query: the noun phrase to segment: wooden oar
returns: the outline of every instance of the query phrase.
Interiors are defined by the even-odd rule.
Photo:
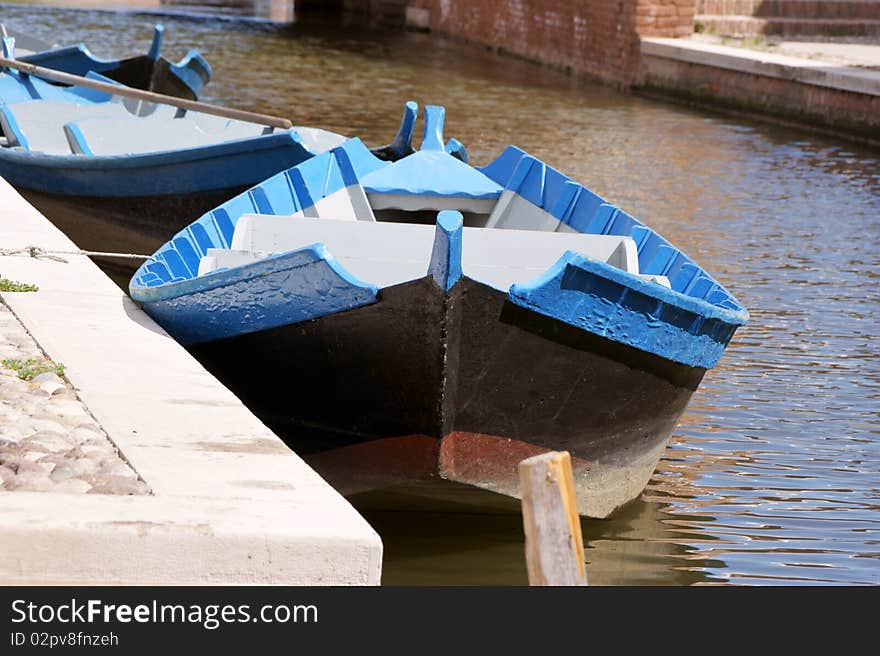
[[[182,109],[196,111],[217,116],[250,122],[282,129],[288,129],[292,127],[291,121],[283,118],[213,105],[208,103],[198,102],[157,93],[108,83],[80,76],[38,66],[28,63],[0,56],[0,67],[8,67],[30,75],[71,85],[89,88],[119,96],[156,103],[170,105]]]

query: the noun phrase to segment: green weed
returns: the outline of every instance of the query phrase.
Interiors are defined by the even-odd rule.
[[[30,380],[43,373],[50,372],[54,373],[59,376],[63,376],[65,368],[63,364],[57,364],[45,358],[31,358],[26,360],[16,359],[5,359],[1,362],[4,366],[15,371],[20,379],[25,380]]]

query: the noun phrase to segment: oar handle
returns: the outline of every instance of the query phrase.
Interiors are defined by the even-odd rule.
[[[149,91],[114,85],[109,83],[59,71],[0,56],[0,67],[7,67],[33,76],[71,85],[84,87],[123,97],[169,105],[179,108],[232,119],[240,120],[282,129],[292,128],[291,120],[283,118],[174,97]]]

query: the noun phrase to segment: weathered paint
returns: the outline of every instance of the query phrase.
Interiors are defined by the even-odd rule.
[[[511,496],[518,496],[516,465],[522,457],[554,449],[568,449],[576,460],[576,484],[583,513],[601,517],[639,494],[705,370],[670,362],[508,303],[506,294],[463,277],[447,294],[431,277],[381,290],[375,303],[296,324],[191,346],[190,351],[271,427],[301,453],[322,453],[310,462],[335,485],[346,491],[363,491],[432,475]],[[356,447],[360,465],[341,472],[351,461],[343,450]],[[427,436],[436,441],[433,449],[421,439],[409,440],[402,436]],[[396,465],[387,471],[380,463],[390,458]]]
[[[268,257],[251,265],[220,270],[207,277],[184,280],[173,296],[166,296],[168,289],[160,287],[147,290],[148,306],[153,317],[168,327],[177,340],[184,344],[204,342],[300,322],[375,302],[378,289],[351,276],[322,244],[318,244],[294,252]],[[174,272],[183,264],[181,260],[171,260],[167,253],[161,262]]]
[[[554,266],[538,279],[529,283],[514,285],[509,292],[511,302],[588,331],[668,359],[695,367],[710,368],[716,364],[742,318],[737,312],[667,288],[615,267],[568,252]]]
[[[48,68],[83,76],[90,72],[102,74],[126,85],[195,100],[200,95],[202,88],[211,80],[212,70],[209,64],[197,50],[190,50],[185,57],[175,64],[161,58],[161,49],[165,27],[158,23],[154,28],[153,38],[148,52],[144,55],[123,59],[102,59],[93,55],[85,45],[79,44],[46,50],[25,55],[20,60]],[[0,92],[0,98],[6,98]]]
[[[460,212],[450,211],[441,211],[438,216],[432,253],[428,269],[428,273],[444,291],[449,291],[458,281],[462,274],[462,242],[463,218]]]

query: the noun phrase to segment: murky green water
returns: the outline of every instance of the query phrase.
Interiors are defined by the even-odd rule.
[[[349,26],[167,18],[166,54],[177,57],[196,44],[214,65],[215,77],[204,99],[289,116],[296,122],[360,136],[372,146],[387,142],[394,134],[405,99],[447,106],[447,134],[466,142],[476,163],[486,162],[512,142],[553,164],[653,226],[717,275],[751,309],[752,324],[738,332],[719,366],[706,376],[644,496],[609,520],[583,523],[592,584],[800,583],[880,584],[880,329],[880,154],[798,131],[778,129],[610,92],[535,66],[424,35],[384,35]],[[385,540],[384,580],[388,583],[525,583],[521,524],[518,516],[366,511]],[[84,40],[99,55],[146,49],[154,17],[86,11],[0,5],[3,22],[55,41]],[[169,7],[289,20],[284,2],[161,2]],[[70,2],[54,4],[131,7],[160,5],[147,2]]]

